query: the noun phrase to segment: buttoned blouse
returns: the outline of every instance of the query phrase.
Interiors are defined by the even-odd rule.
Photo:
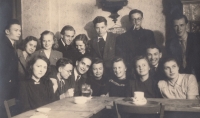
[[[188,97],[186,96],[193,95],[199,95],[198,90],[198,86],[197,81],[195,76],[191,74],[179,74],[179,76],[177,82],[176,81],[174,85],[171,81],[163,80],[159,81],[158,86],[160,90],[161,94],[164,97],[162,98],[177,99],[185,99]]]

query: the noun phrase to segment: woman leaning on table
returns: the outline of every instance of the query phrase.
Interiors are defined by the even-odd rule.
[[[126,77],[128,76],[126,74],[127,68],[127,67],[123,58],[119,57],[115,57],[113,61],[113,70],[114,74],[112,78],[108,78],[109,80],[107,81],[110,81],[106,84],[106,88],[105,91],[107,91],[108,95],[111,97],[128,97],[130,96],[129,92],[128,88],[129,90],[129,83],[130,79]]]
[[[147,98],[152,98],[161,97],[160,92],[159,94],[159,90],[158,88],[156,79],[151,76],[149,72],[150,70],[150,66],[148,60],[145,56],[137,56],[134,61],[135,71],[136,78],[130,82],[130,90],[129,88],[131,95],[132,96],[133,96],[135,91],[140,91],[144,92],[144,97]]]
[[[166,76],[166,79],[164,80],[159,81],[158,86],[162,95],[164,98],[175,99],[196,99],[196,98],[199,94],[198,90],[198,86],[197,81],[195,76],[191,74],[184,74],[186,73],[180,74],[179,71],[179,67],[178,63],[176,59],[172,57],[167,57],[163,60],[163,64],[162,64],[164,72]]]
[[[55,100],[55,95],[53,91],[53,85],[50,79],[47,77],[49,69],[49,65],[50,65],[49,61],[46,57],[42,56],[36,56],[31,60],[29,62],[28,71],[29,75],[28,79],[25,80],[20,82],[20,87],[19,98],[22,111],[26,111],[32,109],[34,109],[49,103]]]
[[[92,91],[92,96],[100,96],[104,94],[106,94],[104,90],[105,90],[106,85],[108,81],[108,78],[106,78],[107,76],[106,77],[104,70],[105,72],[104,67],[103,60],[99,58],[94,58],[93,61],[91,69],[91,74],[90,74],[88,79],[87,79],[86,83],[90,85],[93,92]]]
[[[27,37],[23,40],[22,49],[17,49],[17,54],[19,59],[18,62],[18,77],[20,81],[25,79],[25,77],[27,73],[26,67],[27,63],[27,59],[28,61],[32,53],[33,54],[39,47],[39,42],[37,38],[32,36],[29,36]]]

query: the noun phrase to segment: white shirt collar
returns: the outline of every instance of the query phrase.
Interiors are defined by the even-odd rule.
[[[32,78],[36,83],[39,83],[40,79],[36,79],[33,75]]]
[[[107,31],[103,37],[98,37],[98,39],[101,38],[103,38],[105,42],[107,37]]]
[[[79,75],[76,69],[76,66],[74,70],[75,82],[77,79],[78,74]]]
[[[62,38],[61,37],[61,41],[65,47],[65,45],[66,45]]]

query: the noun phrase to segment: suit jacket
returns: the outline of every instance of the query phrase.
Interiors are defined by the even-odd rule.
[[[4,112],[1,110],[5,108],[4,107],[3,101],[8,99],[15,98],[17,97],[18,91],[18,82],[17,78],[18,74],[18,58],[15,49],[12,45],[10,41],[7,37],[8,36],[3,36],[5,37],[2,37],[0,45],[0,115],[1,113],[0,117]]]
[[[86,81],[87,75],[85,74],[80,76],[82,77],[80,79],[75,81],[75,79],[74,70],[73,70],[72,74],[66,81],[69,86],[69,88],[74,88],[74,96],[81,96],[82,94],[82,86]]]
[[[173,37],[170,42],[169,47],[166,47],[169,54],[175,57],[178,61],[180,65],[180,72],[182,72],[190,74],[194,74],[193,72],[195,68],[196,65],[199,65],[198,62],[200,52],[199,45],[197,37],[194,33],[188,33],[187,41],[186,54],[186,66],[184,69],[183,66],[182,49],[181,44],[179,42],[178,37]]]
[[[51,65],[56,65],[56,63],[59,59],[63,57],[62,53],[58,51],[54,50],[52,50],[49,58],[50,64]],[[31,57],[32,58],[39,55],[41,56],[45,56],[46,58],[45,52],[44,54],[44,49],[41,49],[37,51],[32,54]]]
[[[146,50],[147,46],[151,45],[156,43],[155,40],[153,32],[151,30],[143,29],[142,28],[139,30],[133,30],[133,27],[126,32],[117,37],[116,42],[116,55],[119,56],[123,57],[126,61],[129,68],[132,68],[133,62],[132,62],[135,57],[139,55],[143,55],[146,54]]]
[[[58,44],[59,46],[57,50],[61,52],[62,52],[63,56],[64,57],[69,59],[74,60],[74,53],[75,49],[71,43],[67,48],[63,45],[63,44],[61,40],[62,39],[58,40]]]
[[[112,33],[108,32],[107,33],[106,42],[105,44],[104,51],[103,55],[101,55],[98,44],[98,37],[95,37],[97,38],[91,40],[90,45],[91,43],[91,54],[93,57],[97,57],[103,59],[103,60],[105,64],[106,68],[111,68],[112,66],[112,61],[115,56],[115,46],[116,36],[118,36]]]

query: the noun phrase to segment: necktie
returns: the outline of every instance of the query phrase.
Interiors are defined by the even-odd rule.
[[[105,46],[105,42],[103,38],[102,37],[98,39],[98,43],[100,52],[102,57],[103,57],[104,49]]]
[[[61,78],[60,83],[60,94],[64,93],[63,92],[63,88],[64,84]]]
[[[183,66],[185,69],[186,65],[186,41],[185,40],[181,40],[180,42],[182,50],[182,54],[183,62]]]
[[[76,81],[78,81],[80,79],[81,75],[77,75],[77,77]]]

